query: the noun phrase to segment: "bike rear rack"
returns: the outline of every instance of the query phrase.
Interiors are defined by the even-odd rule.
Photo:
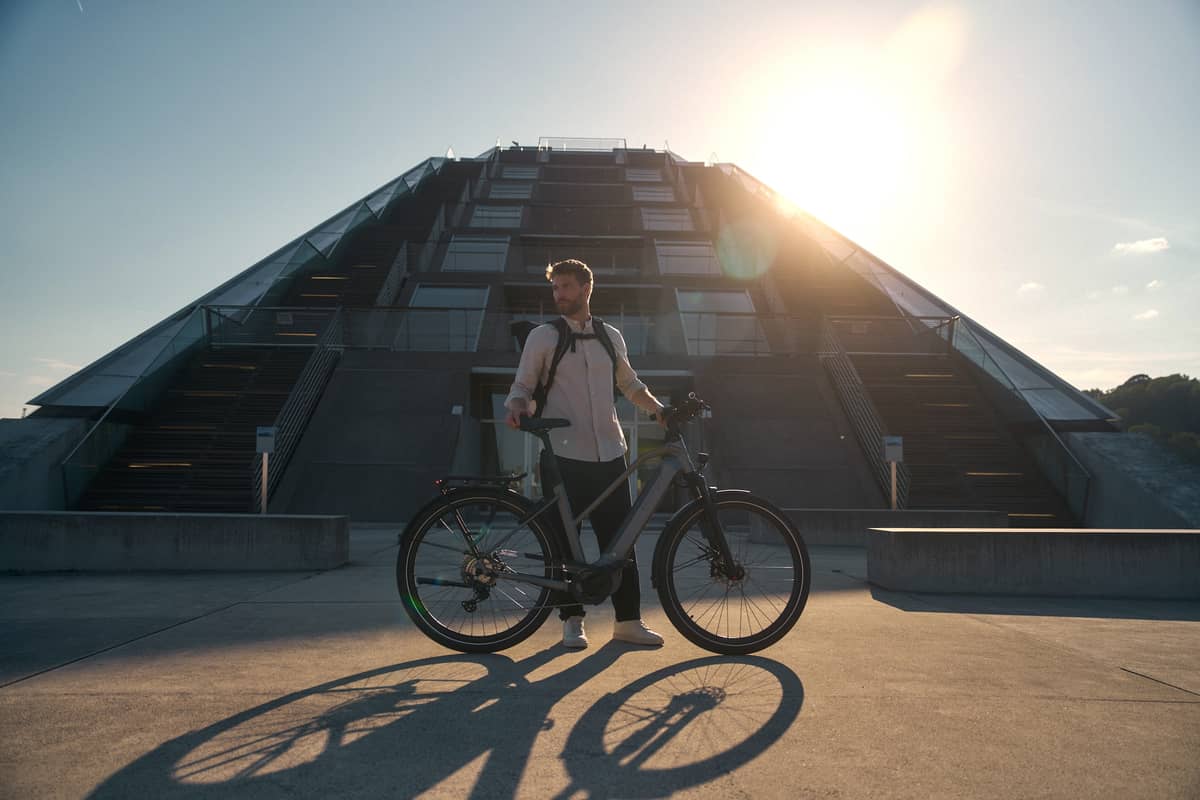
[[[433,481],[441,494],[445,495],[454,488],[471,485],[481,485],[510,486],[520,482],[528,475],[527,471],[519,474],[507,475],[450,475]]]

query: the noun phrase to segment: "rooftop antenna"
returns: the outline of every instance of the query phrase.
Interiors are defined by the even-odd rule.
[[[457,159],[452,147],[451,145],[447,150],[445,156],[446,159],[452,161]]]
[[[714,150],[710,155],[708,160],[704,166],[710,167],[715,165],[719,160],[717,153]]]

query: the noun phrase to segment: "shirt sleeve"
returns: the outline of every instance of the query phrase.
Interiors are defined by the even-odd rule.
[[[616,356],[616,380],[618,388],[624,396],[632,402],[638,393],[647,389],[646,385],[639,379],[628,358],[627,346],[620,331],[613,327],[606,324],[609,337],[613,344]],[[642,406],[642,410],[652,413],[657,412],[657,406],[650,407]]]
[[[511,402],[515,399],[522,399],[529,402],[530,413],[536,412],[536,402],[531,399],[545,369],[547,359],[552,351],[556,337],[555,329],[549,325],[542,325],[530,332],[522,351],[516,375],[504,404],[505,408],[512,410]]]

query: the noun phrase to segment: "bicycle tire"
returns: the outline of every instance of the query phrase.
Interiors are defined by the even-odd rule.
[[[808,551],[798,531],[782,512],[766,500],[739,490],[717,491],[713,501],[734,559],[745,567],[745,577],[734,582],[724,577],[716,565],[719,557],[703,535],[704,506],[698,500],[685,507],[663,530],[653,566],[655,583],[663,609],[674,626],[693,644],[718,654],[737,655],[752,653],[778,642],[797,622],[809,597],[811,566]]]
[[[495,574],[506,571],[552,577],[560,561],[555,540],[539,520],[518,524],[533,508],[523,496],[505,490],[472,487],[456,490],[424,507],[402,535],[397,562],[397,587],[408,617],[426,636],[448,648],[469,653],[494,652],[510,647],[531,636],[550,614],[549,589],[494,578]],[[466,543],[470,534],[482,559],[473,554]],[[485,597],[479,598],[476,587],[486,588]],[[475,609],[466,608],[474,600]]]

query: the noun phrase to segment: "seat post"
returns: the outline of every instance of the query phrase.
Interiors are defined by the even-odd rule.
[[[543,495],[546,495],[546,485],[551,484],[557,486],[562,484],[562,478],[554,452],[549,431],[540,431],[535,434],[542,443],[545,458],[538,458],[542,468],[541,481],[543,489]]]

